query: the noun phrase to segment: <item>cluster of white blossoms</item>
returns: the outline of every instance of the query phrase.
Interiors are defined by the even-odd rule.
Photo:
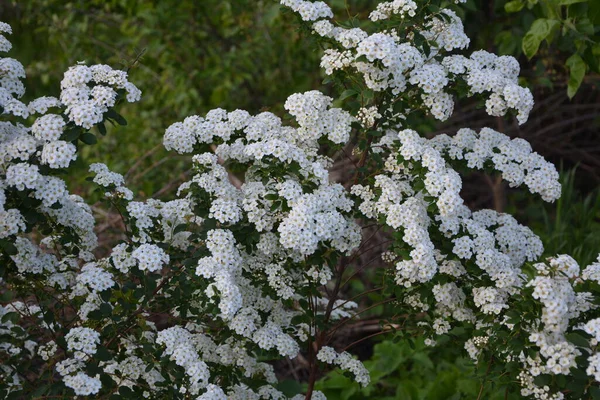
[[[432,145],[439,151],[453,160],[464,160],[469,168],[481,169],[492,167],[502,174],[502,178],[508,182],[511,188],[525,184],[532,193],[540,194],[545,201],[553,201],[559,198],[561,193],[561,187],[558,181],[559,174],[553,164],[547,161],[537,153],[532,151],[530,144],[526,140],[519,138],[511,139],[506,135],[488,128],[483,128],[479,133],[467,128],[462,128],[453,137],[444,134],[435,136],[431,141]]]
[[[310,282],[318,286],[327,284],[332,277],[331,267],[324,265],[303,270],[298,268],[306,257],[318,251],[325,244],[347,254],[361,242],[360,228],[351,217],[353,203],[341,185],[329,183],[327,168],[332,161],[319,154],[319,140],[325,138],[335,145],[348,141],[353,118],[343,110],[330,108],[332,99],[317,92],[291,96],[285,106],[297,118],[298,128],[283,126],[279,118],[269,113],[252,116],[242,111],[213,110],[204,117],[191,117],[170,127],[165,134],[165,146],[184,153],[217,141],[214,152],[197,154],[193,159],[195,173],[190,181],[181,185],[178,199],[166,202],[151,199],[144,202],[133,201],[122,176],[110,171],[104,164],[93,164],[89,170],[95,174],[93,182],[108,190],[106,194],[124,214],[131,229],[128,242],[115,245],[110,257],[87,264],[67,281],[75,286],[70,298],[82,301],[78,315],[84,322],[98,317],[98,313],[119,310],[102,297],[128,274],[137,270],[147,274],[172,274],[182,270],[170,254],[189,251],[192,247],[201,249],[191,273],[204,281],[191,292],[190,309],[175,305],[171,312],[176,318],[184,312],[208,325],[172,326],[157,333],[145,331],[143,335],[150,345],[163,348],[164,355],[182,369],[186,378],[176,385],[177,391],[207,397],[225,394],[231,398],[284,398],[271,384],[275,383],[272,367],[258,361],[253,350],[274,351],[281,357],[295,357],[300,350],[299,342],[316,333],[290,321],[301,312],[282,300],[302,301],[298,289]],[[107,362],[103,370],[121,385],[134,387],[134,376],[146,381],[157,393],[168,372],[153,365],[142,365],[132,354],[141,347],[128,344],[126,354],[114,354],[120,361]],[[82,369],[91,360],[61,361],[59,370],[67,385],[79,393],[95,393],[101,389],[96,377],[86,375]],[[240,371],[241,377],[266,379],[268,383],[256,392],[241,384],[221,388],[211,382],[208,361]],[[250,163],[241,186],[232,184],[222,162]],[[331,313],[331,320],[351,317],[356,304],[338,299]],[[245,237],[237,233],[242,226],[258,233],[254,250],[241,242]],[[151,295],[172,298],[180,290],[167,286]],[[317,298],[317,313],[325,313],[327,299]],[[212,333],[208,324],[220,321],[224,326]],[[347,360],[348,368],[358,369],[360,362]],[[221,343],[225,331],[237,336]],[[282,174],[267,174],[274,164]],[[212,229],[205,228],[212,220],[216,227]]]
[[[93,182],[101,186],[112,189],[112,192],[105,193],[105,197],[111,198],[116,196],[124,198],[126,200],[133,200],[133,194],[130,189],[124,186],[124,180],[123,175],[110,171],[106,165],[101,163],[94,163],[89,166],[89,171],[94,173],[97,175],[93,178]]]
[[[26,91],[20,80],[25,77],[24,68],[18,61],[8,58],[0,58],[0,68],[2,75],[0,82],[0,106],[4,113],[23,118],[36,114],[43,114],[34,120],[30,128],[18,123],[4,121],[0,123],[0,219],[0,239],[26,231],[25,219],[18,208],[6,208],[5,204],[16,204],[9,199],[17,193],[7,194],[7,190],[15,190],[25,196],[37,199],[42,203],[33,207],[40,213],[47,216],[66,229],[74,230],[79,238],[70,244],[80,246],[83,251],[91,251],[96,245],[96,237],[93,230],[94,219],[89,208],[78,196],[70,195],[63,180],[50,174],[47,169],[67,168],[77,156],[75,145],[64,138],[75,124],[90,128],[104,119],[104,115],[108,110],[107,105],[93,105],[93,93],[99,93],[101,84],[128,91],[128,101],[137,101],[140,96],[139,90],[127,80],[127,74],[122,71],[117,71],[107,66],[76,66],[65,73],[60,100],[52,97],[40,97],[27,105],[18,100]],[[58,110],[63,114],[45,114],[49,109]],[[3,23],[2,32],[11,33],[10,27]],[[93,118],[85,123],[76,118]],[[91,107],[97,107],[94,112],[85,111]]]
[[[75,352],[75,357],[80,359],[85,356],[80,354],[91,355],[96,354],[97,346],[100,342],[100,335],[92,329],[80,327],[82,328],[72,328],[67,335],[64,336],[67,343],[67,350]]]
[[[393,0],[395,1],[379,3],[374,11],[372,11],[369,17],[373,22],[390,18],[391,15],[398,15],[403,18],[406,16],[413,17],[415,16],[417,9],[417,5],[414,1],[410,0]]]
[[[90,395],[97,394],[102,386],[98,375],[92,377],[84,372],[85,360],[96,353],[98,344],[100,344],[100,334],[92,329],[83,327],[76,327],[69,330],[65,337],[67,344],[67,350],[72,353],[72,358],[66,358],[56,364],[56,370],[61,376],[66,386],[74,390],[76,395],[86,396]]]
[[[396,0],[389,2],[379,3],[369,18],[376,23],[394,16],[400,18],[397,28],[368,33],[360,28],[347,29],[333,24],[331,12],[311,13],[310,21],[317,20],[312,24],[313,31],[331,44],[325,51],[320,64],[329,75],[342,70],[359,74],[367,87],[377,92],[390,91],[393,96],[410,97],[419,102],[438,120],[447,120],[452,113],[454,106],[452,87],[462,84],[468,86],[468,95],[486,95],[486,111],[491,116],[504,116],[509,110],[516,110],[519,123],[525,123],[533,106],[533,98],[529,90],[518,85],[519,64],[512,56],[499,57],[485,51],[475,51],[469,59],[461,55],[443,55],[456,49],[466,49],[470,42],[460,19],[453,10],[444,9],[437,15],[427,17],[417,35],[427,43],[425,48],[417,39],[414,31],[406,29],[407,34],[402,34],[402,23],[410,24],[419,7],[413,0]],[[280,1],[300,14],[299,4],[310,3],[305,1],[297,2]]]
[[[138,102],[141,96],[141,91],[127,79],[127,72],[113,69],[107,65],[94,65],[89,67],[82,64],[68,68],[61,83],[61,90],[60,101],[66,108],[66,113],[71,121],[77,125],[87,129],[103,121],[105,113],[116,104],[119,89],[125,91],[127,102]]]
[[[169,263],[169,255],[165,253],[163,249],[153,244],[143,243],[132,252],[131,256],[138,261],[138,268],[141,270],[147,270],[153,272],[160,270],[164,264]]]
[[[334,17],[330,7],[325,3],[321,1],[315,1],[317,2],[302,0],[282,0],[281,3],[286,6],[291,8],[295,12],[296,12],[301,16],[304,21],[314,21],[318,19],[325,18],[329,18]]]
[[[327,364],[333,364],[338,366],[341,370],[349,372],[353,374],[355,381],[363,386],[367,386],[370,382],[370,377],[368,371],[361,362],[354,358],[347,352],[338,353],[331,347],[323,346],[317,355],[318,360]]]
[[[540,275],[528,282],[522,269],[525,262],[537,260],[543,251],[542,242],[527,228],[517,223],[511,216],[490,210],[471,212],[464,206],[459,194],[461,186],[460,177],[450,166],[453,161],[465,159],[470,168],[496,167],[513,186],[524,184],[533,192],[542,194],[545,200],[552,201],[560,196],[557,172],[553,166],[531,151],[530,146],[520,139],[511,140],[504,135],[485,128],[479,136],[471,130],[462,130],[455,137],[441,136],[428,140],[409,130],[391,132],[375,145],[384,156],[390,151],[386,162],[387,178],[376,176],[371,187],[357,185],[351,190],[362,203],[358,209],[372,219],[383,213],[390,228],[404,228],[403,242],[412,248],[410,259],[397,262],[397,282],[409,287],[416,282],[436,282],[435,276],[441,274],[457,282],[433,285],[434,302],[424,306],[421,299],[409,296],[405,303],[419,311],[430,310],[453,325],[465,321],[481,326],[489,325],[489,316],[493,316],[497,323],[506,326],[505,314],[527,287],[535,287],[531,297],[543,305],[540,319],[527,327],[532,334],[529,338],[532,347],[541,353],[535,370],[524,364],[522,368],[535,376],[541,374],[569,374],[571,369],[577,367],[575,359],[582,353],[563,336],[573,324],[569,322],[592,308],[590,292],[575,293],[572,281],[579,276],[579,268],[571,257],[561,256],[551,260],[549,268],[544,264],[535,264]],[[489,332],[482,341],[478,335],[466,341],[465,347],[473,359],[477,359],[493,334]],[[437,230],[453,244],[450,254],[443,254],[433,246],[429,231]],[[444,335],[450,327],[436,319],[431,328],[436,335]],[[525,396],[534,393],[531,380],[523,378]],[[421,201],[420,211],[407,212],[406,206]],[[402,218],[412,222],[421,221],[421,230],[402,222]],[[426,211],[429,204],[437,205],[433,216]],[[513,164],[512,175],[506,174],[508,162]],[[396,212],[388,204],[396,202],[401,212]],[[468,271],[477,271],[475,276],[465,279]],[[424,183],[420,192],[415,187],[419,181]],[[516,171],[520,171],[520,179],[515,178]],[[395,258],[387,256],[389,263]],[[545,330],[539,332],[540,324]]]
[[[164,352],[179,366],[185,370],[189,383],[189,387],[181,387],[191,394],[196,396],[202,388],[206,387],[210,376],[208,368],[205,362],[200,360],[198,354],[195,350],[195,346],[192,340],[192,336],[188,331],[178,327],[166,329],[158,333],[156,342],[165,346]]]

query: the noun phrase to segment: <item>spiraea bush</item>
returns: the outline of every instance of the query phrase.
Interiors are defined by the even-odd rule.
[[[556,168],[533,151],[529,143],[486,128],[477,132],[466,127],[452,134],[426,138],[414,129],[423,118],[446,120],[465,96],[475,98],[489,115],[526,122],[534,100],[529,90],[519,85],[519,64],[514,58],[481,51],[468,52],[469,40],[454,9],[462,2],[397,0],[379,3],[366,20],[336,20],[327,3],[298,0],[281,0],[282,5],[298,15],[298,24],[324,49],[321,65],[337,95],[335,99],[318,91],[292,94],[285,103],[286,119],[265,111],[254,116],[245,111],[216,109],[203,116],[191,116],[166,128],[164,147],[193,157],[193,174],[171,201],[135,201],[122,176],[100,163],[89,165],[90,180],[123,219],[123,238],[105,258],[98,255],[93,212],[84,199],[69,192],[63,178],[81,146],[94,144],[107,123],[127,124],[117,110],[120,103],[139,101],[141,93],[128,79],[128,74],[105,65],[77,64],[65,73],[59,98],[43,97],[23,104],[25,68],[15,59],[1,58],[0,209],[1,284],[0,329],[0,394],[7,398],[51,398],[89,396],[97,398],[322,399],[314,384],[324,368],[339,368],[364,387],[370,383],[369,372],[354,355],[331,346],[340,324],[361,315],[354,300],[341,296],[343,286],[356,277],[356,261],[373,246],[383,249],[375,261],[381,271],[382,290],[399,314],[414,315],[405,330],[419,333],[431,347],[448,336],[461,340],[466,353],[500,383],[519,386],[522,395],[543,399],[598,397],[600,321],[598,317],[600,262],[581,268],[568,254],[540,260],[544,245],[532,231],[509,215],[490,210],[470,210],[461,200],[461,172],[471,169],[500,174],[512,187],[524,187],[550,203],[561,196]],[[272,362],[301,354],[308,360],[310,374],[303,393],[283,395]],[[351,178],[336,183],[330,172],[342,161],[352,165]],[[374,227],[386,238],[375,244],[362,233]],[[2,35],[1,51],[10,51],[10,42]],[[11,34],[11,27],[2,23],[2,33]]]

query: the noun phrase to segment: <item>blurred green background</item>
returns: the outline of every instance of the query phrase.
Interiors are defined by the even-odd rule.
[[[126,176],[128,184],[140,200],[152,196],[168,199],[189,171],[189,158],[166,152],[161,146],[163,132],[169,125],[190,115],[201,115],[214,108],[245,109],[252,113],[267,110],[283,115],[282,103],[292,93],[315,89],[331,92],[319,67],[320,51],[310,37],[298,30],[295,17],[281,8],[276,0],[94,0],[82,1],[44,0],[0,0],[0,16],[13,27],[11,56],[24,63],[27,73],[27,100],[42,95],[58,95],[63,71],[78,61],[126,67],[140,57],[129,77],[143,92],[142,101],[120,109],[129,126],[109,127],[109,134],[95,146],[86,146],[76,165],[78,173],[69,178],[72,191],[94,197],[86,180],[88,163],[100,161]],[[490,127],[530,141],[535,149],[561,167],[565,191],[562,199],[555,204],[544,204],[536,197],[508,189],[503,183],[477,173],[465,178],[464,197],[472,208],[490,207],[515,214],[520,221],[532,227],[546,243],[546,255],[569,252],[583,265],[594,260],[600,250],[600,173],[598,63],[600,56],[600,0],[468,0],[460,12],[472,41],[469,51],[480,49],[516,56],[522,67],[523,83],[531,88],[537,101],[529,122],[520,128],[514,121],[491,118],[472,104],[461,104],[453,118],[442,124],[427,119],[418,129],[431,135],[440,132],[452,133],[460,127]],[[484,375],[460,355],[460,347],[425,348],[422,342],[396,343],[382,335],[361,342],[359,353],[371,370],[374,384],[366,390],[333,371],[318,384],[332,399],[409,399],[518,398],[517,394],[485,384]],[[367,16],[376,0],[330,0],[337,16]],[[290,369],[281,372],[286,385],[296,386],[303,376]]]

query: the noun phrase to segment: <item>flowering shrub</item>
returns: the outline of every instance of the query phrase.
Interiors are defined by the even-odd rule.
[[[361,232],[374,225],[390,239],[380,243],[384,288],[399,311],[418,314],[412,323],[432,347],[442,336],[453,335],[463,340],[466,352],[500,379],[518,381],[523,396],[560,399],[596,395],[600,361],[596,352],[600,331],[597,308],[600,261],[582,270],[567,254],[539,261],[544,246],[536,235],[509,215],[489,210],[470,211],[462,202],[460,170],[498,171],[511,186],[523,186],[550,202],[561,196],[556,169],[523,141],[486,128],[478,132],[465,128],[450,136],[425,137],[414,130],[420,118],[448,119],[456,100],[469,96],[478,98],[491,116],[513,115],[524,124],[534,103],[530,91],[518,84],[519,65],[515,59],[478,50],[467,56],[456,53],[470,43],[451,4],[447,8],[405,0],[380,3],[360,29],[356,20],[334,23],[331,10],[324,2],[282,0],[325,49],[321,65],[340,94],[336,100],[318,91],[290,95],[285,104],[289,122],[267,111],[259,114],[218,109],[171,125],[163,136],[166,149],[193,156],[193,177],[179,188],[174,201],[135,201],[122,176],[101,163],[90,165],[91,179],[123,218],[125,238],[105,257],[98,257],[92,211],[81,197],[71,194],[61,178],[77,155],[78,146],[96,143],[92,128],[104,135],[106,122],[127,124],[115,109],[123,101],[136,102],[141,94],[124,73],[103,65],[70,67],[62,80],[60,98],[43,97],[26,104],[18,100],[24,93],[22,65],[9,57],[1,59],[0,104],[6,120],[1,122],[0,151],[1,344],[0,389],[4,397],[84,396],[137,398],[282,399],[272,361],[305,353],[311,369],[307,389],[293,398],[325,398],[313,388],[320,368],[329,364],[344,371],[362,386],[370,384],[369,373],[357,358],[330,345],[340,323],[359,316],[356,303],[339,295],[365,248],[374,245]],[[350,179],[343,185],[330,179],[330,169],[345,157],[355,166]],[[1,50],[8,51],[11,44],[2,36]],[[2,23],[0,31],[11,34],[10,27]]]

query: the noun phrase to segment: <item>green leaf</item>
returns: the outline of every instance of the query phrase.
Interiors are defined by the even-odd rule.
[[[81,128],[79,127],[72,127],[70,128],[69,128],[63,132],[62,138],[64,141],[71,142],[75,140],[79,137],[81,132]]]
[[[592,397],[592,399],[596,400],[600,400],[600,388],[599,388],[595,386],[591,386],[589,390],[589,392]]]
[[[402,347],[390,341],[384,341],[374,346],[374,353],[373,360],[374,358],[377,372],[382,376],[389,374],[396,370],[405,359],[402,353]]]
[[[359,93],[357,90],[351,89],[347,89],[340,95],[339,100],[342,101],[348,98],[355,96]]]
[[[47,311],[43,316],[43,320],[48,324],[53,324],[55,321],[55,316],[53,312],[51,311]]]
[[[127,125],[127,122],[124,117],[123,117],[119,114],[113,109],[109,109],[105,114],[106,117],[115,121],[120,125],[124,125],[123,126]]]
[[[589,18],[580,18],[576,23],[575,25],[577,32],[581,34],[590,36],[594,35],[595,30],[595,26]]]
[[[589,0],[559,0],[558,3],[560,5],[568,5],[572,4],[579,3],[587,2]]]
[[[173,234],[176,234],[185,231],[187,228],[188,227],[187,224],[180,224],[176,226],[173,232]]]
[[[297,394],[302,392],[302,385],[298,382],[294,380],[289,379],[281,381],[277,384],[277,388],[287,396],[292,397]]]
[[[520,11],[525,5],[525,3],[521,0],[512,0],[514,1],[510,1],[505,4],[504,8],[507,13],[515,13]]]
[[[599,1],[595,1],[593,2],[588,4],[588,16],[592,22],[592,23],[596,25],[600,24],[600,3]]]
[[[132,396],[134,394],[133,390],[128,387],[124,386],[123,386],[119,389],[119,393],[121,396],[128,397]]]
[[[596,53],[600,53],[600,44],[596,44],[592,46],[587,46],[583,56],[584,60],[590,69],[591,70],[597,73],[600,73],[600,56]]]
[[[45,394],[49,388],[49,385],[40,385],[35,391],[31,393],[31,397],[33,398],[41,396]]]
[[[96,125],[100,134],[103,136],[105,136],[107,132],[107,130],[103,122],[101,122]]]
[[[18,250],[15,245],[7,241],[0,241],[0,246],[6,254],[12,256],[12,255],[16,255],[18,252]]]
[[[9,302],[14,298],[15,292],[8,290],[7,290],[0,294],[0,302],[7,303]]]
[[[18,322],[19,318],[19,314],[16,312],[9,312],[5,314],[4,314],[0,320],[0,322],[2,322],[4,324],[9,321],[13,323],[14,324]]]
[[[550,384],[551,382],[551,377],[548,375],[539,375],[535,377],[534,378],[534,383],[538,386],[545,386]]]
[[[570,342],[579,347],[587,348],[591,347],[589,345],[589,341],[583,336],[578,333],[576,333],[572,332],[572,333],[565,334],[566,339]]]
[[[568,84],[567,94],[570,99],[574,97],[582,82],[586,72],[586,65],[582,57],[578,54],[574,54],[566,60],[566,64],[569,69],[570,74]]]
[[[86,132],[80,136],[80,140],[84,143],[90,145],[96,144],[97,143],[97,139],[95,135],[89,132]]]
[[[531,27],[527,33],[523,38],[522,47],[524,54],[530,59],[536,54],[542,41],[548,38],[551,33],[552,33],[553,29],[559,25],[559,21],[543,18],[541,18],[534,21]]]
[[[98,347],[94,357],[96,359],[99,361],[107,361],[111,358],[111,354],[105,347],[101,346],[99,347]]]
[[[106,316],[108,316],[112,314],[112,307],[107,303],[102,303],[99,308],[100,313]]]

